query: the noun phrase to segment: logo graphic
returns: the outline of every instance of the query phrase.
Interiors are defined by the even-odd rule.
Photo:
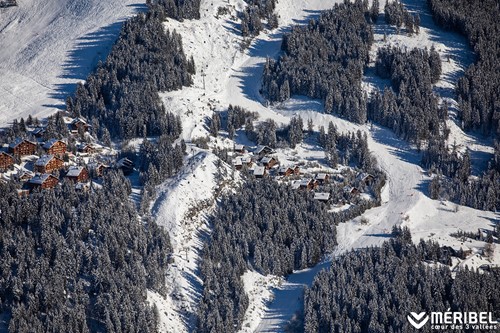
[[[423,327],[427,322],[429,320],[429,316],[424,312],[419,313],[419,314],[412,312],[410,312],[410,313],[407,317],[408,320],[411,325],[417,329],[419,329]]]

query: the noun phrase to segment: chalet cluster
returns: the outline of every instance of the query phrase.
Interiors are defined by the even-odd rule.
[[[330,183],[332,175],[324,172],[308,173],[310,172],[301,172],[300,165],[281,165],[273,149],[267,146],[258,146],[251,152],[243,145],[238,144],[234,146],[233,165],[235,169],[240,171],[245,170],[256,178],[273,177],[282,180],[289,180],[292,189],[302,191],[314,191],[314,199],[323,202],[329,202],[331,197],[329,192],[321,192],[321,187]],[[366,173],[359,173],[354,182],[362,187],[371,185],[374,180],[374,176]],[[354,186],[345,186],[343,190],[347,197],[352,199],[358,196],[363,192],[362,188]]]
[[[301,170],[303,163],[292,165],[282,165],[276,156],[276,152],[270,147],[262,145],[257,146],[253,151],[249,151],[244,145],[235,144],[233,154],[233,165],[237,171],[245,171],[257,178],[272,177],[281,181],[285,181],[291,185],[292,189],[306,192],[311,191],[314,193],[314,199],[323,202],[331,202],[331,196],[329,192],[323,192],[328,188],[324,186],[334,183],[332,177],[335,177],[336,183],[338,184],[343,182],[342,176],[308,170]],[[360,172],[356,174],[356,178],[346,182],[343,184],[348,184],[343,187],[344,197],[349,201],[361,195],[366,187],[372,186],[376,178],[368,173]]]
[[[76,150],[68,151],[68,139],[54,139],[42,140],[47,128],[37,127],[29,132],[31,139],[25,138],[16,138],[0,149],[0,176],[1,181],[14,180],[22,184],[21,194],[26,194],[35,189],[49,189],[57,186],[64,178],[76,184],[77,189],[83,189],[87,187],[87,182],[93,177],[100,177],[109,164],[109,159],[102,156],[103,147],[99,145],[76,141]],[[76,118],[68,121],[68,136],[85,133],[90,127],[84,119]]]
[[[272,148],[262,145],[258,146],[253,152],[249,152],[244,145],[234,145],[234,152],[237,156],[233,160],[233,164],[236,170],[247,170],[257,178],[262,178],[267,175],[270,174],[276,175],[278,168],[280,164],[277,158],[270,155],[275,152]],[[299,167],[290,168],[292,173],[299,174],[300,172]],[[296,168],[296,172],[292,170]],[[286,175],[292,174],[290,173]]]

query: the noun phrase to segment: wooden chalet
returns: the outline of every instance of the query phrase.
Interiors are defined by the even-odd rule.
[[[258,145],[254,152],[255,155],[264,156],[265,156],[274,152],[273,149],[267,146],[262,145]]]
[[[0,171],[4,171],[9,169],[14,163],[14,157],[9,154],[5,152],[1,151],[0,152]]]
[[[21,171],[23,172],[19,172],[16,177],[19,181],[24,182],[28,181],[36,175],[30,171]]]
[[[96,153],[97,150],[95,146],[91,144],[85,143],[83,143],[78,146],[78,151],[82,153],[91,154]]]
[[[90,183],[86,182],[88,183],[77,183],[75,186],[75,190],[80,191],[86,192],[90,190]]]
[[[263,178],[267,173],[266,168],[263,166],[256,166],[253,171],[253,175],[257,178]]]
[[[320,201],[323,202],[328,202],[330,198],[330,193],[322,192],[315,192],[314,195],[314,200]]]
[[[297,166],[293,167],[289,166],[281,166],[278,170],[278,174],[286,177],[292,175],[299,175],[300,173],[300,168]]]
[[[55,139],[51,139],[46,142],[43,146],[43,147],[46,151],[47,154],[55,155],[60,157],[64,155],[66,153],[67,149],[67,145],[64,141]]]
[[[80,166],[72,166],[74,167],[70,167],[70,168],[65,176],[67,178],[76,183],[80,183],[85,182],[89,179],[89,174],[88,170],[84,167]]]
[[[14,155],[17,156],[22,156],[31,155],[35,154],[35,153],[37,149],[37,144],[28,140],[19,138],[13,141],[9,146],[9,152]]]
[[[361,192],[358,188],[349,186],[345,186],[344,188],[344,192],[352,196],[358,196]]]
[[[328,183],[328,182],[330,178],[329,174],[323,173],[319,173],[315,175],[315,180],[319,182],[319,184],[324,184]]]
[[[21,197],[28,197],[30,193],[30,190],[25,188],[21,189],[18,189],[17,192],[18,196]]]
[[[89,168],[94,176],[98,177],[102,177],[103,176],[105,171],[107,168],[107,166],[101,163],[93,163],[89,165]]]
[[[312,190],[318,187],[319,183],[312,179],[302,179],[304,180],[300,180],[298,184],[298,189],[303,190]]]
[[[123,171],[124,175],[128,175],[132,173],[134,170],[134,164],[130,159],[126,158],[121,158],[117,163],[117,167]]]
[[[273,157],[269,157],[265,156],[267,157],[263,157],[260,161],[263,166],[268,170],[279,163],[277,159]]]
[[[285,177],[289,176],[293,174],[294,174],[294,170],[291,167],[287,166],[281,166],[278,171],[278,174]]]
[[[31,179],[29,180],[28,185],[29,185],[31,189],[48,189],[53,188],[57,185],[59,181],[57,177],[53,176],[54,175],[43,173],[45,174],[40,174],[36,175]]]
[[[34,167],[35,172],[44,173],[49,173],[56,170],[63,168],[64,162],[63,160],[53,155],[44,155],[37,160],[34,166]]]
[[[73,133],[77,133],[81,130],[83,130],[85,133],[90,127],[90,125],[83,119],[78,117],[74,119],[73,120],[70,124],[70,128]]]
[[[233,164],[236,170],[241,170],[243,167],[244,166],[248,168],[252,167],[253,163],[251,157],[238,157],[233,160]]]
[[[241,157],[238,157],[233,160],[233,166],[234,166],[236,170],[241,170],[243,166],[242,160]]]
[[[372,185],[375,179],[376,178],[372,175],[368,173],[360,173],[356,178],[365,185],[369,186]]]
[[[246,153],[246,147],[244,145],[240,144],[235,144],[234,147],[234,152],[240,153],[242,154]]]

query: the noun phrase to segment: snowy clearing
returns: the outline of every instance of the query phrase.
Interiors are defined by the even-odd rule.
[[[51,0],[43,1],[25,0],[18,2],[18,7],[0,8],[0,44],[2,48],[0,55],[0,100],[0,126],[4,126],[15,118],[26,117],[30,114],[40,117],[45,117],[64,107],[67,95],[73,92],[77,82],[84,80],[100,59],[104,60],[117,37],[121,27],[121,22],[131,15],[146,8],[143,0],[108,1]]]

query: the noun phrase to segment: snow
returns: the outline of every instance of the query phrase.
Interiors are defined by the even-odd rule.
[[[357,125],[324,113],[322,102],[298,95],[281,105],[269,106],[259,93],[263,65],[267,57],[277,57],[280,53],[281,36],[292,24],[303,23],[341,1],[305,0],[279,1],[276,10],[280,17],[280,28],[262,33],[255,38],[248,49],[241,51],[242,39],[238,31],[237,11],[244,7],[243,0],[202,1],[201,20],[167,21],[165,26],[182,34],[185,54],[194,57],[197,68],[193,86],[160,95],[167,109],[179,115],[183,123],[182,138],[187,141],[208,135],[207,118],[231,104],[238,105],[259,113],[261,121],[270,118],[281,124],[288,123],[291,116],[300,115],[306,123],[311,118],[316,129],[332,120],[340,132],[359,130],[368,134],[369,147],[388,178],[382,193],[382,205],[367,211],[360,217],[338,226],[338,249],[315,267],[293,273],[286,280],[247,271],[242,278],[250,301],[241,332],[281,332],[286,323],[300,307],[304,287],[311,284],[317,272],[328,267],[332,257],[353,249],[378,245],[387,240],[394,225],[408,226],[416,243],[420,238],[436,240],[444,245],[465,246],[473,250],[472,256],[454,265],[476,267],[484,263],[498,264],[500,257],[500,249],[495,247],[493,258],[486,258],[480,254],[485,244],[479,241],[463,242],[448,235],[458,230],[475,231],[479,228],[490,229],[500,219],[497,214],[428,199],[427,187],[430,178],[419,165],[420,156],[416,149],[396,137],[390,130],[377,126]],[[2,10],[0,18],[0,75],[2,79],[0,83],[0,123],[5,124],[15,118],[29,115],[45,116],[64,106],[64,97],[74,90],[74,84],[84,79],[98,60],[104,58],[119,31],[120,21],[143,7],[143,1],[49,0],[43,2],[24,0],[16,7]],[[165,297],[148,290],[148,300],[159,308],[161,332],[192,332],[196,310],[203,284],[199,274],[200,251],[210,232],[207,217],[215,207],[214,196],[234,186],[238,180],[232,180],[228,165],[223,164],[223,184],[216,180],[218,157],[208,152],[190,147],[187,163],[179,174],[158,187],[158,195],[152,206],[152,215],[169,233],[173,249],[173,263],[167,267],[167,292]],[[449,125],[451,129],[450,145],[455,141],[461,150],[469,149],[476,167],[491,154],[491,141],[462,132],[457,124],[453,83],[474,59],[464,38],[436,27],[421,1],[405,0],[410,11],[419,11],[422,23],[419,35],[392,34],[393,29],[384,24],[382,15],[377,25],[372,60],[378,47],[387,44],[430,48],[433,44],[443,59],[443,74],[435,89],[451,106]],[[322,166],[325,153],[311,142],[306,141],[292,150],[277,150],[275,155],[283,165],[296,165],[299,156],[308,161],[307,172],[339,172]],[[375,78],[372,68],[366,72],[364,87],[369,91],[388,82]],[[221,136],[210,139],[210,146],[233,148],[235,142]],[[254,146],[241,131],[237,131],[236,143]],[[230,14],[216,18],[218,6],[230,7]],[[332,211],[346,209],[350,206],[332,207]],[[139,138],[130,144],[137,147],[140,143]],[[384,42],[384,31],[388,34]]]
[[[274,297],[272,290],[272,288],[279,288],[283,282],[284,278],[271,275],[265,276],[257,272],[247,270],[242,277],[244,285],[245,291],[249,298],[249,306],[245,314],[245,319],[242,325],[241,333],[251,333],[255,331],[259,323],[259,319],[264,315],[265,307],[267,303],[271,302]]]
[[[0,55],[0,97],[0,126],[4,126],[15,118],[26,117],[30,114],[42,117],[47,116],[64,107],[65,97],[74,91],[76,82],[84,80],[97,63],[105,58],[117,36],[123,20],[145,7],[143,0],[111,0],[107,1],[89,0],[48,0],[44,1],[24,0],[18,2],[18,6],[0,9],[0,44],[2,48]]]
[[[243,7],[242,1],[215,1],[208,3],[202,1],[202,16],[200,20],[180,22],[171,19],[165,26],[177,30],[183,37],[183,47],[187,55],[194,57],[197,68],[193,86],[161,95],[167,109],[180,115],[183,122],[183,138],[187,141],[208,135],[207,118],[217,111],[226,109],[229,104],[239,105],[249,110],[258,112],[261,120],[271,118],[279,124],[288,123],[292,116],[299,115],[306,121],[312,119],[316,130],[330,121],[334,122],[340,132],[359,130],[368,134],[369,148],[376,157],[380,167],[388,176],[387,183],[382,192],[382,205],[364,213],[362,223],[360,217],[338,227],[338,250],[332,255],[338,255],[352,249],[381,244],[387,240],[394,225],[409,225],[416,241],[428,237],[433,229],[443,230],[432,237],[441,242],[455,227],[474,221],[474,229],[478,226],[487,227],[494,214],[461,207],[462,215],[440,209],[440,203],[429,199],[426,194],[429,178],[419,166],[420,156],[416,149],[396,137],[390,130],[377,126],[357,125],[323,113],[323,105],[320,101],[301,96],[295,96],[287,102],[274,106],[269,106],[259,93],[262,71],[266,57],[277,57],[280,53],[281,36],[291,24],[307,22],[309,18],[319,15],[319,10],[331,8],[336,1],[302,0],[280,1],[276,12],[280,15],[280,28],[262,33],[254,39],[249,48],[241,52],[240,48],[241,38],[237,30],[238,22],[234,20],[236,9]],[[280,332],[286,323],[300,307],[303,287],[310,284],[318,271],[329,266],[331,257],[327,257],[323,262],[313,268],[292,274],[279,286],[273,286],[270,281],[266,288],[260,284],[269,279],[249,270],[243,277],[250,303],[241,332]],[[452,84],[472,60],[472,55],[468,49],[465,39],[455,34],[438,29],[428,15],[424,15],[422,4],[412,0],[410,10],[420,12],[422,23],[420,34],[410,37],[402,35],[389,35],[386,43],[430,48],[434,44],[444,60],[450,54],[450,62],[443,63],[443,78],[436,86],[436,91],[452,99]],[[324,153],[310,142],[304,142],[291,151],[277,149],[275,155],[282,165],[295,164],[297,160],[293,155],[320,162],[324,159]],[[454,124],[455,119],[451,118],[452,140],[456,140],[457,144],[481,151],[490,151],[489,142],[480,142],[474,136],[466,135]],[[163,205],[164,221],[179,221],[179,210],[184,211],[184,200],[176,199],[174,195],[169,206]],[[384,45],[383,32],[387,29],[382,16],[376,30],[375,44],[371,54],[376,55],[376,48]],[[368,71],[364,85],[368,91],[377,85],[388,84],[377,79]],[[211,139],[211,146],[225,146],[230,149],[234,147],[234,142],[222,137]],[[174,243],[179,242],[174,235],[183,234],[185,226],[175,223],[170,225]],[[214,17],[218,6],[229,6],[231,14],[218,18]],[[253,146],[241,132],[237,130],[236,143]],[[194,182],[186,187],[207,193],[206,187]],[[332,172],[337,170],[326,170],[317,163],[307,171]],[[451,225],[447,230],[439,222],[444,220],[455,221],[456,225]],[[175,288],[187,290],[182,278]],[[186,326],[174,326],[182,332],[186,330]],[[269,298],[268,290],[272,290],[272,301],[268,302]],[[457,240],[447,238],[450,244],[455,244]],[[189,267],[194,271],[197,267],[191,262]],[[346,209],[349,205],[332,209]]]
[[[158,194],[152,208],[152,212],[158,224],[168,232],[173,250],[173,262],[167,267],[167,298],[150,291],[147,298],[158,307],[160,314],[160,332],[171,332],[175,333],[192,331],[194,324],[194,315],[200,297],[203,283],[199,275],[198,267],[202,248],[210,231],[208,224],[207,217],[215,207],[215,199],[216,193],[223,193],[223,187],[235,186],[231,179],[230,168],[227,164],[222,163],[222,182],[218,182],[216,178],[218,159],[215,155],[189,146],[191,150],[185,165],[177,176],[168,180],[157,188]]]
[[[373,62],[367,72],[371,74],[367,81],[367,90],[371,91],[374,86],[384,86],[388,84],[388,80],[383,80],[374,76],[374,62],[377,48],[384,45],[399,46],[409,50],[415,48],[425,48],[429,49],[433,46],[440,55],[442,62],[442,73],[441,78],[435,85],[434,91],[441,97],[441,102],[448,103],[450,116],[447,125],[451,130],[448,142],[449,146],[456,144],[460,151],[468,150],[475,165],[473,172],[477,173],[485,167],[493,152],[492,140],[473,133],[466,133],[461,130],[459,120],[457,116],[457,104],[455,92],[455,84],[459,77],[463,76],[466,68],[472,64],[475,59],[473,51],[471,50],[465,37],[456,33],[444,30],[437,26],[434,22],[425,1],[409,0],[404,0],[405,7],[412,13],[419,13],[421,21],[420,33],[409,36],[403,30],[397,35],[395,27],[387,25],[384,20],[383,11],[384,2],[380,2],[381,14],[375,28],[374,42],[370,55]],[[384,42],[384,33],[386,34]]]

